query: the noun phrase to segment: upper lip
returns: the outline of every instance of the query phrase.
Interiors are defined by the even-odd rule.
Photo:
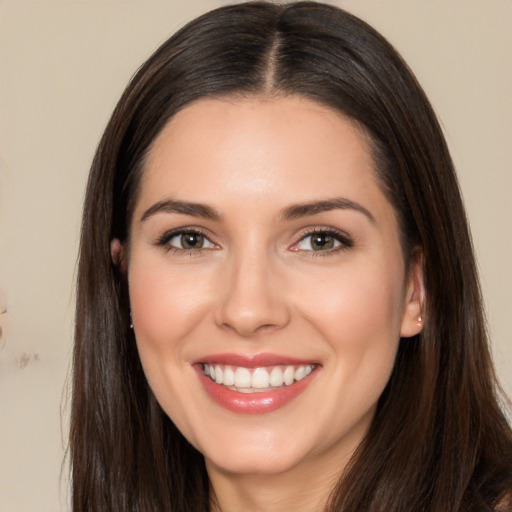
[[[318,364],[316,360],[298,358],[282,355],[270,353],[251,354],[221,353],[205,356],[194,361],[193,364],[205,363],[206,364],[224,364],[228,365],[248,368],[252,368],[283,365],[297,365]]]

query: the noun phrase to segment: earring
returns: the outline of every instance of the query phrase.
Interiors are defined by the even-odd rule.
[[[129,314],[130,316],[130,329],[133,329],[134,328],[132,316],[131,309],[130,310]]]
[[[419,316],[418,317],[418,324],[421,324],[422,323],[422,319],[421,315]]]

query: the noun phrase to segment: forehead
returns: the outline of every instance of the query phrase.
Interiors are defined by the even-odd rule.
[[[275,99],[251,98],[202,99],[190,104],[173,117],[154,141],[145,164],[136,209],[141,209],[168,196],[195,201],[236,200],[244,207],[261,204],[266,207],[273,204],[277,206],[336,196],[346,196],[350,199],[377,203],[385,198],[375,180],[374,164],[367,136],[357,124],[333,109],[299,96],[289,96]]]

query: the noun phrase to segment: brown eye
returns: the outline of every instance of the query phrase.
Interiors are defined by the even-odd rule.
[[[322,233],[317,233],[312,235],[311,234],[311,239],[310,243],[313,250],[323,250],[330,249],[334,248],[335,244],[335,240],[333,236],[328,234]]]
[[[174,231],[164,235],[158,242],[159,245],[178,250],[182,250],[189,251],[193,250],[212,249],[218,247],[208,239],[209,238],[200,231],[190,230],[180,230],[178,231]]]
[[[347,234],[338,230],[330,229],[326,230],[322,229],[318,229],[305,234],[292,248],[293,251],[313,252],[322,253],[333,253],[339,250],[347,249],[353,246],[353,239]]]
[[[181,247],[185,249],[195,249],[203,247],[204,240],[204,236],[200,233],[185,233],[180,236]]]
[[[335,250],[343,244],[348,245],[342,240],[340,240],[341,237],[329,232],[318,231],[309,234],[303,237],[296,246],[296,249],[302,251],[326,251]]]

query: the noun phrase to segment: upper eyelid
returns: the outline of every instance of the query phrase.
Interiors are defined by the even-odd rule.
[[[337,228],[326,226],[320,226],[316,227],[307,227],[302,229],[303,233],[304,235],[308,235],[308,234],[321,232],[322,233],[326,232],[331,233],[335,233],[346,234],[344,231]]]
[[[355,243],[354,237],[342,230],[331,227],[324,226],[310,229],[305,231],[299,236],[297,240],[290,245],[290,249],[300,244],[305,239],[308,237],[318,233],[330,235],[337,239],[340,243],[340,247],[335,248],[324,251],[304,251],[307,252],[314,252],[320,254],[325,254],[337,252],[337,251],[353,247]]]
[[[212,236],[208,231],[198,227],[194,226],[189,227],[176,228],[167,230],[161,235],[157,236],[156,240],[157,244],[164,244],[169,242],[173,238],[182,234],[187,233],[194,233],[199,234],[203,236],[209,240],[212,244],[219,245],[214,240]]]
[[[207,230],[203,228],[195,226],[186,226],[184,227],[174,228],[163,231],[162,237],[172,237],[180,234],[187,233],[195,233],[203,235],[208,238],[212,237],[211,233]]]
[[[298,241],[299,241],[308,236],[314,235],[314,234],[318,233],[336,235],[342,238],[353,241],[354,237],[350,235],[350,234],[343,230],[332,227],[322,226],[324,227],[316,227],[304,228],[299,236]]]

